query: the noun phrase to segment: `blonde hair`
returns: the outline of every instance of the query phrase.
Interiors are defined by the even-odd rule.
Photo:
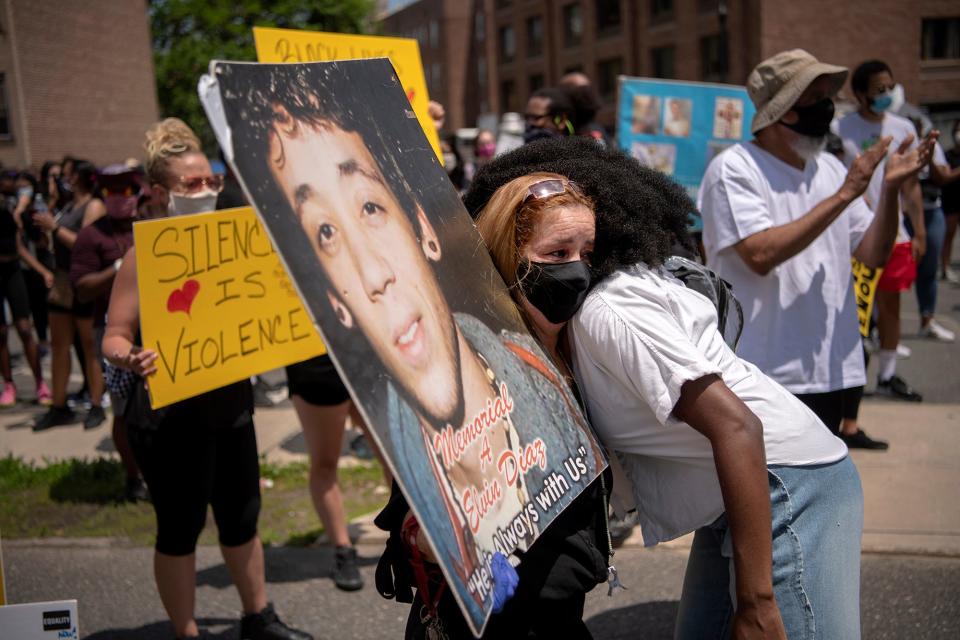
[[[594,203],[573,182],[558,174],[537,172],[514,179],[499,188],[479,213],[476,220],[476,226],[488,249],[494,265],[509,288],[515,300],[519,302],[519,292],[517,271],[522,258],[523,252],[544,212],[550,209],[574,205],[582,205],[593,211]],[[532,185],[550,179],[561,180],[567,189],[563,193],[545,198],[532,198],[524,202]]]
[[[145,168],[150,182],[156,184],[164,184],[168,177],[168,163],[170,158],[180,156],[187,153],[201,153],[201,144],[198,138],[186,123],[179,119],[170,117],[156,123],[147,130],[145,145],[146,155]]]

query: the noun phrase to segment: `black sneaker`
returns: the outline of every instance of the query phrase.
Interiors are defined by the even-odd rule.
[[[279,618],[275,612],[272,604],[268,604],[263,610],[258,613],[244,615],[241,620],[240,640],[313,640],[313,636],[309,634],[292,628],[284,624]]]
[[[913,402],[922,402],[922,395],[909,386],[901,377],[895,375],[885,381],[878,379],[876,390],[876,395],[884,395],[893,398]]]
[[[375,456],[375,455],[366,438],[363,434],[359,434],[350,441],[349,448],[352,453],[358,458],[364,460],[372,460]]]
[[[858,429],[854,434],[850,435],[841,433],[840,437],[849,449],[856,448],[872,450],[887,450],[889,446],[888,442],[880,440],[875,440],[869,437],[862,429]]]
[[[341,546],[337,546],[335,552],[335,557],[336,567],[333,574],[333,579],[336,586],[340,589],[346,591],[354,591],[362,589],[364,583],[358,568],[357,559],[357,550],[353,547]]]
[[[106,416],[103,408],[99,406],[91,406],[83,422],[83,426],[85,430],[88,430],[96,428],[106,420]]]
[[[32,428],[33,432],[40,432],[58,426],[72,424],[77,422],[77,417],[74,411],[68,407],[63,407],[51,406],[46,413],[38,418]]]
[[[125,500],[129,502],[145,502],[150,500],[149,491],[144,481],[140,477],[134,478],[127,478],[124,496]]]

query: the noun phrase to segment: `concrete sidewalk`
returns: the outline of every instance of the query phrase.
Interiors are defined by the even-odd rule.
[[[864,551],[907,553],[960,557],[960,509],[957,505],[956,491],[960,483],[960,404],[908,404],[866,399],[861,411],[861,424],[870,425],[871,436],[891,441],[888,452],[853,451],[853,458],[860,472],[865,494],[865,516]],[[40,464],[47,460],[115,456],[108,423],[88,432],[77,424],[34,434],[30,429],[30,418],[38,409],[17,411],[0,416],[0,456],[11,455]],[[257,410],[255,419],[259,448],[268,461],[282,463],[307,460],[296,414],[288,402],[277,407]],[[367,518],[355,523],[364,543],[381,541],[381,534]],[[630,546],[642,546],[638,531],[625,543]],[[668,544],[681,547],[689,545],[689,536]],[[341,464],[353,464],[355,459],[345,454]]]

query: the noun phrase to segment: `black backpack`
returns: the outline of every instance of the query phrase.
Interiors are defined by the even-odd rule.
[[[743,329],[743,314],[741,305],[733,293],[732,286],[711,270],[699,263],[683,257],[674,255],[667,258],[664,262],[664,267],[687,287],[705,296],[712,301],[717,310],[719,332],[729,347],[735,351]]]

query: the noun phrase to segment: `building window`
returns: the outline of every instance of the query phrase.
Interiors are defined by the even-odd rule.
[[[5,73],[0,73],[0,140],[11,140],[13,136],[8,105],[5,78]]]
[[[722,82],[727,80],[727,65],[723,42],[720,34],[716,34],[700,38],[700,60],[701,80],[708,81]]]
[[[529,93],[531,94],[545,86],[545,79],[544,75],[538,73],[530,76],[528,81],[529,87]]]
[[[675,56],[675,48],[672,46],[665,46],[652,49],[650,53],[651,57],[652,76],[658,78],[671,79],[676,77],[674,64]]]
[[[512,26],[507,25],[499,28],[499,49],[501,62],[510,62],[514,59],[516,51],[516,46],[514,30]]]
[[[597,90],[602,101],[609,102],[616,97],[618,78],[623,72],[623,59],[618,57],[599,61],[597,64]]]
[[[439,48],[439,26],[437,20],[431,20],[429,23],[429,37],[430,47],[434,49]]]
[[[495,8],[498,9],[502,9],[510,6],[511,3],[510,0],[496,0],[495,4]]]
[[[927,60],[960,59],[960,16],[951,18],[938,18],[922,19],[921,60]]]
[[[501,82],[500,93],[501,113],[512,112],[518,111],[516,86],[514,80],[505,80]]]
[[[532,57],[540,55],[543,50],[543,42],[544,38],[543,27],[543,20],[541,16],[532,16],[526,20],[526,31],[527,35],[526,52],[527,57]]]
[[[432,85],[434,89],[443,84],[443,71],[441,63],[435,62],[430,65],[431,67]]]
[[[595,0],[595,14],[597,35],[603,36],[615,34],[619,32],[621,23],[620,4],[619,0]]]
[[[671,21],[673,18],[673,0],[650,0],[650,17],[652,23],[659,23]]]
[[[474,35],[476,40],[481,41],[485,39],[485,15],[482,11],[478,11],[475,17],[475,28]]]
[[[478,78],[478,84],[482,87],[486,87],[487,77],[487,69],[486,60],[485,56],[480,55],[477,60],[477,66],[476,66]]]
[[[583,72],[583,66],[579,64],[575,64],[567,67],[564,70],[564,74],[579,72]]]
[[[563,17],[564,45],[568,47],[579,45],[582,39],[583,27],[581,12],[581,8],[579,3],[571,3],[563,7]]]

